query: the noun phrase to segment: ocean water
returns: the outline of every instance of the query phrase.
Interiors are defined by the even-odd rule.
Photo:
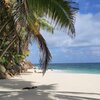
[[[50,64],[48,67],[48,69],[61,71],[69,73],[76,73],[89,74],[100,74],[100,63],[69,63],[65,64],[67,63],[63,63],[61,64]]]
[[[59,63],[55,64],[50,64],[48,65],[48,69],[53,70],[59,71],[62,72],[62,71],[66,73],[76,73],[89,74],[100,74],[100,63],[63,63],[57,64]],[[39,67],[39,65],[35,65],[38,67]]]

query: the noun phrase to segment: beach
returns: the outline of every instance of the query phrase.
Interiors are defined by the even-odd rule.
[[[52,70],[47,71],[45,75],[44,76],[40,73],[34,73],[34,71],[35,70],[31,69],[27,71],[29,72],[23,73],[21,75],[13,77],[13,78],[5,80],[0,80],[0,100],[100,100],[100,74],[83,74],[77,73],[79,74],[71,73],[66,73],[58,71],[50,71]],[[31,89],[24,89],[22,88],[29,87],[34,87],[32,86],[37,86],[37,88]]]

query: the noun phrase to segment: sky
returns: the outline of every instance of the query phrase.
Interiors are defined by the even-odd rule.
[[[52,58],[51,63],[87,63],[92,62],[97,63],[95,62],[100,62],[100,0],[76,0],[79,4],[79,11],[76,15],[76,20],[75,24],[76,34],[75,38],[71,38],[70,35],[69,37],[65,31],[58,28],[56,28],[53,35],[52,34],[45,31],[41,30],[42,35],[43,35],[47,42],[47,44],[52,55]],[[35,42],[33,44],[29,46],[30,52],[30,54],[28,58],[27,59],[33,63],[38,63],[39,61],[39,52],[38,47]]]

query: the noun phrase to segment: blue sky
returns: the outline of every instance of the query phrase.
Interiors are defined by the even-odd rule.
[[[57,28],[55,30],[54,35],[51,34],[45,31],[41,30],[42,35],[44,36],[47,42],[47,43],[52,55],[52,63],[75,63],[82,62],[80,63],[91,62],[100,62],[100,0],[76,0],[79,4],[79,9],[80,9],[77,15],[76,16],[76,21],[75,25],[76,31],[76,37],[73,39],[72,39],[68,36],[66,32]],[[33,43],[33,44],[29,46],[30,51],[30,55],[27,59],[34,63],[38,63],[39,61],[39,51],[37,46],[36,43]]]

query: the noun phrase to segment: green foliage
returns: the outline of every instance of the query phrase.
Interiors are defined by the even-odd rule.
[[[43,30],[47,30],[49,32],[53,33],[54,29],[52,25],[51,27],[51,25],[46,19],[42,18],[38,20],[40,20],[40,25]]]
[[[23,55],[18,54],[14,55],[15,59],[14,57],[15,61],[16,62],[18,63],[20,60],[20,62],[24,60],[25,58],[25,56]]]
[[[8,59],[7,61],[6,57],[2,57],[1,63],[4,65],[7,65],[8,63]]]

